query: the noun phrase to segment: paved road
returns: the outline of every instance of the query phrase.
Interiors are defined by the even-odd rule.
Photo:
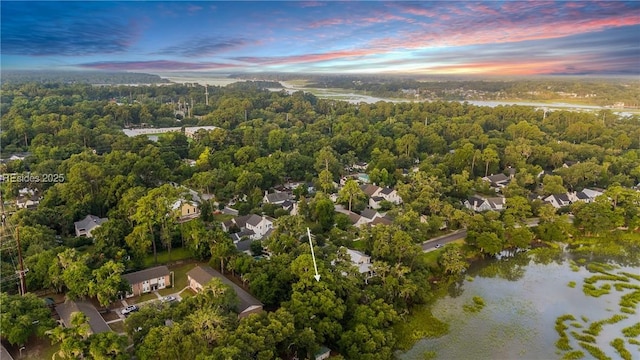
[[[426,241],[421,245],[424,252],[428,251],[435,250],[437,245],[444,245],[453,241],[465,238],[467,233],[466,229],[461,229],[449,234],[443,235]]]
[[[426,241],[422,243],[422,249],[426,252],[430,251],[435,250],[437,245],[443,245],[466,237],[467,233],[466,229],[460,229],[449,234],[443,235]],[[526,225],[529,227],[536,227],[539,223],[539,218],[531,218],[526,220]],[[573,223],[573,215],[569,215],[569,223]]]

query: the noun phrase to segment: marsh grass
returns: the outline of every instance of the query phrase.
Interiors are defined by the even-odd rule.
[[[576,360],[584,358],[585,355],[584,352],[583,352],[579,350],[574,350],[576,351],[571,351],[564,354],[562,358],[562,360]]]
[[[423,306],[414,308],[412,313],[403,321],[398,322],[394,327],[394,334],[398,340],[397,347],[401,350],[408,350],[417,341],[423,338],[434,338],[442,336],[449,332],[449,324],[448,324],[433,316],[430,305]]]
[[[467,312],[473,313],[481,311],[484,308],[485,304],[483,297],[475,296],[472,299],[472,303],[470,304],[465,304],[463,305],[463,309],[466,313]]]
[[[583,342],[579,342],[579,345],[588,352],[594,357],[599,360],[611,360],[611,358],[607,356],[606,355],[601,349],[596,346]]]
[[[637,338],[640,334],[640,322],[629,327],[622,329],[622,332],[625,337]]]
[[[611,341],[610,345],[617,351],[624,360],[632,360],[632,354],[625,348],[624,344],[624,340],[620,339],[621,338],[617,338],[612,341]]]
[[[568,283],[568,287],[573,288],[575,288],[576,284],[576,282],[575,281],[571,281]]]

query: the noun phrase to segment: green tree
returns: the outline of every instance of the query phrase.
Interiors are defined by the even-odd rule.
[[[344,204],[348,204],[348,210],[351,211],[352,207],[353,201],[362,201],[367,197],[364,193],[360,188],[357,182],[353,179],[349,179],[342,188],[338,193],[338,202]]]
[[[121,276],[125,269],[123,264],[110,260],[97,269],[93,270],[93,278],[89,284],[89,295],[96,296],[101,306],[106,307],[116,300],[119,294],[130,290],[130,287],[127,281]]]
[[[446,246],[444,250],[440,255],[438,261],[441,266],[446,273],[454,275],[464,273],[468,267],[468,263],[464,257],[463,254],[458,246]]]
[[[45,332],[53,328],[55,323],[51,317],[51,313],[44,301],[32,293],[28,293],[23,296],[17,295],[12,295],[2,292],[0,296],[1,311],[0,316],[0,321],[2,325],[0,328],[0,337],[4,339],[13,345],[21,345],[26,343],[30,336],[35,335],[39,337],[44,336]]]

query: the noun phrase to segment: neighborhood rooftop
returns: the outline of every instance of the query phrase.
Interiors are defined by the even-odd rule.
[[[123,278],[127,280],[130,284],[134,284],[139,283],[143,281],[155,278],[159,278],[171,274],[167,266],[158,266],[151,268],[147,269],[122,275]]]

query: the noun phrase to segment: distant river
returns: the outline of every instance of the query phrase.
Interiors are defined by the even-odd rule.
[[[573,272],[568,262],[544,264],[538,264],[529,261],[525,253],[514,258],[490,261],[471,269],[468,277],[452,290],[449,295],[436,301],[432,308],[432,315],[449,324],[449,334],[438,338],[420,340],[408,352],[397,355],[401,359],[425,359],[425,353],[432,351],[436,353],[436,359],[546,359],[558,359],[562,357],[554,345],[559,337],[554,328],[556,319],[563,314],[571,314],[588,329],[588,325],[580,318],[584,316],[591,321],[607,319],[616,314],[624,315],[629,317],[613,325],[605,325],[597,340],[597,346],[613,359],[621,358],[609,344],[615,338],[625,339],[625,347],[632,353],[640,356],[640,346],[626,343],[627,339],[621,333],[621,329],[632,325],[640,320],[639,315],[620,313],[618,302],[623,293],[611,289],[611,293],[597,298],[583,295],[582,285],[584,278],[595,275],[581,266]],[[463,311],[463,304],[471,304],[474,296],[483,297],[486,306],[476,314]],[[640,267],[621,267],[618,271],[640,274]],[[574,349],[583,351],[588,359],[592,357],[569,336]],[[576,283],[575,289],[567,286],[572,280]],[[583,330],[570,327],[567,332],[573,330],[579,332]]]

